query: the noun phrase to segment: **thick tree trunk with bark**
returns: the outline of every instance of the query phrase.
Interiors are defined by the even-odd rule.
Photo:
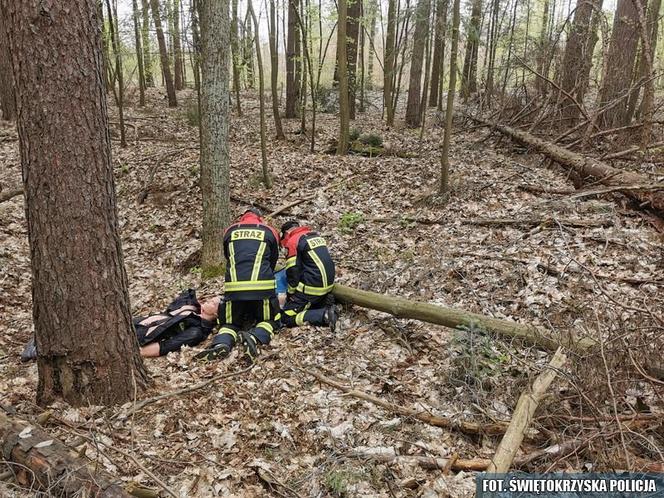
[[[93,466],[73,453],[65,444],[51,436],[34,424],[6,414],[0,408],[0,445],[3,449],[3,459],[18,478],[18,482],[26,482],[26,487],[33,491],[44,490],[49,496],[93,496],[97,498],[128,498],[132,496],[122,488],[120,480]]]
[[[409,127],[418,127],[421,122],[421,114],[420,110],[421,100],[421,91],[422,71],[425,55],[426,43],[429,27],[429,21],[431,0],[419,0],[416,10],[415,30],[412,55],[410,63],[410,70],[409,83],[405,121]]]
[[[161,65],[166,87],[169,107],[177,107],[177,99],[172,72],[170,66],[170,62],[165,37],[162,25],[161,15],[159,5],[159,0],[150,0],[150,4],[152,12],[159,48]]]
[[[125,403],[145,386],[147,381],[132,323],[118,224],[104,81],[102,73],[100,27],[96,0],[73,0],[65,4],[54,0],[27,0],[22,2],[4,2],[2,15],[11,26],[10,40],[19,114],[18,128],[26,202],[26,213],[31,255],[33,311],[38,357],[39,380],[37,398],[44,405],[60,397],[73,405]]]
[[[482,12],[482,0],[473,0],[470,20],[466,40],[466,48],[464,62],[461,77],[461,95],[466,102],[472,95],[477,94],[477,72],[478,54],[480,39],[480,27]]]
[[[147,87],[155,87],[152,63],[152,58],[150,34],[150,15],[149,0],[141,0],[141,4],[142,10],[141,14],[142,20],[142,25],[141,32],[143,56],[143,63],[145,71],[145,81]]]
[[[442,80],[445,51],[445,35],[447,20],[448,0],[436,0],[436,14],[435,33],[434,46],[430,85],[429,106],[435,108],[438,104],[438,99],[440,94],[441,78]]]
[[[8,32],[7,31],[8,27],[5,19],[0,16],[0,109],[3,120],[12,121],[16,119],[16,107],[14,91],[14,87],[10,57]]]
[[[278,83],[278,61],[277,40],[276,29],[277,31],[276,11],[275,0],[269,0],[269,20],[268,27],[269,41],[270,63],[271,70],[270,74],[271,78],[271,95],[273,118],[275,123],[276,137],[279,140],[284,140],[285,138],[282,126],[279,108]]]
[[[300,57],[299,48],[299,40],[297,20],[297,4],[296,0],[288,0],[288,17],[287,36],[286,59],[286,106],[285,117],[290,119],[297,117],[300,96],[299,93],[299,83],[296,78],[296,70],[295,72],[296,60]]]
[[[383,90],[383,98],[386,115],[386,123],[388,127],[393,126],[394,122],[393,85],[396,61],[396,26],[397,22],[396,13],[396,0],[388,0],[388,10],[387,31],[385,49],[384,79]]]
[[[214,276],[220,274],[223,266],[223,231],[230,221],[230,199],[229,180],[230,176],[229,137],[230,106],[229,101],[229,62],[230,25],[228,0],[198,0],[200,10],[201,68],[200,109],[200,148],[201,176],[200,180],[203,208],[202,251],[201,267],[203,275]]]
[[[337,153],[339,155],[344,155],[347,153],[349,144],[349,124],[350,118],[349,95],[349,81],[347,67],[347,52],[346,48],[347,38],[346,34],[347,26],[347,0],[338,0],[338,7],[337,48],[337,57],[339,73],[339,127]]]
[[[578,0],[569,36],[565,48],[561,70],[560,86],[566,93],[575,97],[577,102],[583,102],[592,64],[592,55],[597,38],[596,29],[596,18],[601,15],[601,3],[597,0]],[[559,98],[559,106],[562,118],[572,125],[579,115],[580,109],[562,92]]]
[[[614,21],[608,55],[607,55],[605,76],[599,98],[598,107],[605,106],[620,98],[620,103],[605,111],[600,118],[600,123],[603,128],[609,128],[623,126],[629,124],[630,118],[628,111],[629,90],[632,83],[639,38],[639,22],[637,1],[643,9],[644,0],[618,0]]]

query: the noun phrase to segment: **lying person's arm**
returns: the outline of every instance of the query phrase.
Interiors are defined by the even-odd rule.
[[[215,324],[213,320],[207,320],[202,318],[189,318],[183,322],[187,328],[160,341],[141,347],[141,355],[144,357],[154,357],[163,356],[171,352],[179,351],[184,346],[195,346],[202,342],[211,332]]]

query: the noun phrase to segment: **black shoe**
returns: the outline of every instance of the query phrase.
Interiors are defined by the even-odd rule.
[[[249,363],[253,363],[258,355],[259,351],[257,346],[258,342],[257,338],[250,332],[241,331],[240,334],[244,348],[245,348],[244,353],[245,358]]]
[[[329,326],[332,333],[335,333],[336,329],[336,325],[338,320],[338,313],[335,306],[334,305],[326,307],[325,318]]]
[[[202,351],[195,356],[195,359],[208,361],[212,361],[218,359],[222,359],[226,357],[230,354],[231,350],[227,345],[223,344],[218,344],[216,345],[212,345],[208,348]]]

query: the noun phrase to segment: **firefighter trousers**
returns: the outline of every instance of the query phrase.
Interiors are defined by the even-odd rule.
[[[325,315],[326,308],[328,304],[328,299],[327,295],[319,296],[312,296],[299,292],[293,294],[289,294],[283,309],[282,318],[283,324],[287,327],[293,327],[300,326],[306,323],[315,326],[323,326],[328,324]]]
[[[274,297],[260,300],[240,301],[236,300],[232,301],[226,300],[220,307],[220,314],[218,318],[221,324],[219,331],[212,341],[213,345],[225,344],[230,351],[239,339],[239,332],[245,327],[249,327],[249,334],[253,336],[257,343],[264,345],[268,344],[280,326],[280,320],[281,316],[278,299]]]

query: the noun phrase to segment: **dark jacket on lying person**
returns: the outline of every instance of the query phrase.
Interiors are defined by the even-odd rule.
[[[201,306],[193,289],[186,289],[161,313],[145,317],[135,317],[133,320],[139,344],[142,348],[142,353],[145,346],[155,343],[159,343],[159,356],[165,355],[171,352],[178,351],[185,345],[191,347],[201,343],[211,333],[216,321],[212,320],[207,320],[201,317]]]

